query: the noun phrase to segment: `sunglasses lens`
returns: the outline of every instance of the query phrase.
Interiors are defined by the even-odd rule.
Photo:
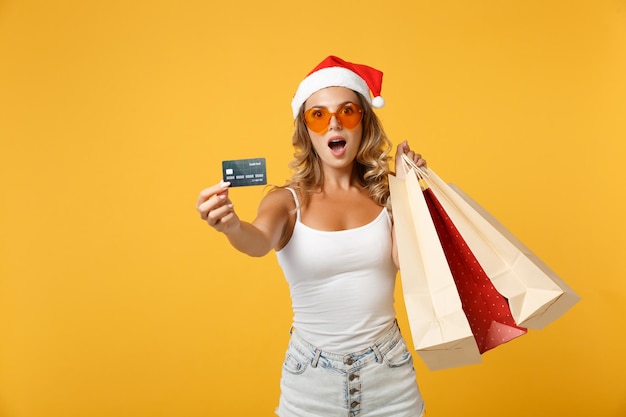
[[[355,104],[351,103],[341,107],[337,110],[336,115],[343,127],[351,129],[357,126],[361,119],[362,115],[362,109]]]
[[[313,131],[317,133],[321,133],[326,130],[332,115],[326,108],[312,108],[306,111],[304,115],[306,125]]]
[[[362,111],[361,107],[353,103],[349,103],[338,108],[336,112],[332,113],[323,107],[315,107],[308,110],[304,113],[305,122],[309,129],[317,133],[324,133],[328,128],[328,126],[333,115],[337,118],[338,122],[345,128],[351,129],[357,126],[361,120],[362,115]]]

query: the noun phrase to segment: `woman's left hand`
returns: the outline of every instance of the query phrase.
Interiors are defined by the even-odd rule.
[[[402,161],[402,155],[405,154],[419,167],[423,167],[426,168],[427,166],[426,160],[422,158],[422,155],[414,152],[409,148],[408,141],[404,141],[398,145],[395,156],[395,174],[397,178],[401,179],[405,179],[405,173]]]

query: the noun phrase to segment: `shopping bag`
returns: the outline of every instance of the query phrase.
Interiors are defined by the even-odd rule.
[[[526,329],[516,325],[507,300],[496,289],[456,228],[430,188],[424,187],[424,195],[440,241],[459,294],[465,314],[468,320],[478,348],[481,354],[500,345],[526,334]]]
[[[558,318],[580,300],[579,296],[552,270],[488,212],[457,187],[444,182],[430,167],[424,172],[425,181],[442,206],[495,287],[508,300],[515,322],[520,326],[539,330]]]
[[[417,177],[408,173],[405,180],[389,175],[390,197],[392,201],[395,232],[399,258],[404,300],[414,347],[426,365],[432,370],[442,369],[480,363],[481,357],[471,329],[462,307],[461,301],[433,222]]]

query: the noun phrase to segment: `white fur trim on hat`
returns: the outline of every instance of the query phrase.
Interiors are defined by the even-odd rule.
[[[373,107],[378,108],[382,108],[385,104],[385,100],[380,96],[375,96],[371,101]]]
[[[301,82],[292,100],[293,119],[297,118],[298,113],[302,105],[313,93],[324,88],[337,86],[351,89],[359,93],[369,100],[369,88],[367,84],[361,77],[351,70],[341,67],[329,67],[318,70],[312,73]]]

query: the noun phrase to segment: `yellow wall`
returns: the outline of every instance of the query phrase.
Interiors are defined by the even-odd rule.
[[[624,165],[626,161],[626,3],[622,0],[586,1],[448,1],[359,2],[237,1],[69,1],[2,0],[0,8],[0,417],[120,417],[271,416],[278,399],[278,382],[291,317],[288,291],[273,254],[261,259],[249,259],[228,247],[225,238],[203,225],[193,207],[199,190],[220,180],[222,158],[266,157],[270,182],[282,184],[289,174],[291,119],[289,102],[299,80],[329,53],[384,69],[386,107],[378,112],[395,144],[408,138],[443,178],[454,182],[483,204],[579,292],[584,299],[558,322],[485,354],[482,365],[430,373],[416,355],[416,368],[430,416],[626,416],[624,344],[626,304]],[[240,216],[251,219],[264,190],[260,187],[231,191]],[[407,327],[398,291],[400,324]]]

